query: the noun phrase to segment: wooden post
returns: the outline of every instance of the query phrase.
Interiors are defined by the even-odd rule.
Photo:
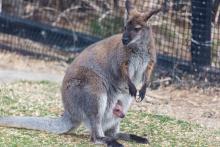
[[[191,1],[192,13],[192,29],[191,48],[192,62],[195,68],[199,66],[206,66],[211,64],[211,30],[212,10],[212,0],[193,0]]]

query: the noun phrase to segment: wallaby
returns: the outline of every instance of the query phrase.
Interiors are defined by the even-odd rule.
[[[125,115],[123,111],[123,105],[121,101],[119,99],[113,108],[113,113],[116,117],[120,118],[124,118],[125,116]]]
[[[124,32],[113,36],[96,43],[86,48],[72,63],[67,70],[63,80],[61,91],[64,108],[64,112],[62,116],[56,119],[37,117],[21,117],[17,116],[5,117],[0,117],[0,126],[31,129],[44,131],[53,133],[62,134],[67,133],[77,128],[82,122],[90,132],[93,143],[99,143],[117,147],[123,145],[117,142],[117,139],[132,140],[141,143],[148,143],[147,139],[132,134],[120,133],[119,130],[121,118],[115,117],[114,118],[113,109],[119,99],[123,105],[123,112],[126,113],[133,99],[132,97],[136,97],[137,92],[136,88],[139,84],[143,85],[139,92],[139,96],[141,100],[144,98],[147,87],[150,81],[150,77],[156,62],[156,51],[151,29],[147,22],[150,17],[160,11],[161,9],[154,10],[147,14],[142,13],[137,11],[129,0],[126,0],[125,4],[126,10],[126,14]]]

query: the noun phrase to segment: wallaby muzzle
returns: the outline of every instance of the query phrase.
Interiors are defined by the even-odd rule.
[[[128,44],[131,40],[127,32],[124,32],[122,37],[122,41],[123,45],[128,45]]]

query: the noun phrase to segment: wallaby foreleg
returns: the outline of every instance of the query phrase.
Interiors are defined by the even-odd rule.
[[[136,97],[137,93],[137,90],[135,86],[132,82],[129,76],[128,69],[128,63],[123,63],[121,67],[121,70],[123,78],[127,81],[128,86],[130,95]]]
[[[145,76],[144,74],[145,78],[144,83],[141,88],[139,92],[139,96],[142,102],[143,98],[144,99],[146,92],[147,87],[150,85],[151,78],[155,65],[155,61],[151,60],[150,60],[147,66],[147,68],[145,72]]]

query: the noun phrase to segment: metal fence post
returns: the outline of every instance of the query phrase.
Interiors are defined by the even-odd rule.
[[[0,0],[0,13],[2,13],[2,0]]]
[[[211,14],[212,8],[212,0],[191,0],[192,14],[192,29],[191,48],[192,62],[194,66],[195,67],[199,66],[203,66],[210,65],[211,63],[211,28],[212,12]]]

